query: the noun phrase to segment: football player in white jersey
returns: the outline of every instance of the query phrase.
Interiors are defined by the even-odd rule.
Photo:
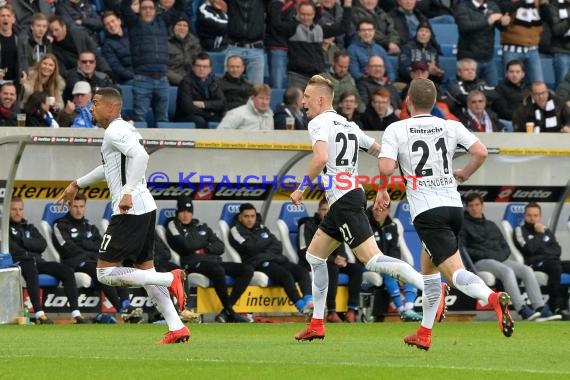
[[[423,309],[423,319],[417,332],[404,338],[404,342],[428,351],[431,344],[431,333],[440,295],[441,274],[460,291],[494,307],[501,331],[507,338],[513,334],[514,325],[508,309],[510,298],[505,292],[493,292],[479,277],[465,269],[458,250],[458,237],[463,219],[463,207],[456,183],[466,181],[483,163],[487,156],[487,148],[459,122],[437,118],[430,115],[436,96],[436,88],[431,80],[419,78],[411,82],[407,99],[412,117],[390,125],[383,134],[379,165],[380,175],[391,176],[399,165],[402,174],[421,176],[415,182],[407,181],[406,194],[409,201],[412,220],[425,248],[422,254],[422,272],[424,276]],[[469,151],[469,160],[464,168],[453,171],[452,160],[457,146]],[[378,192],[375,207],[381,210],[389,199],[388,191]]]
[[[134,126],[120,118],[122,103],[121,94],[115,88],[100,88],[93,98],[91,113],[95,123],[105,130],[101,151],[103,163],[87,174],[71,182],[57,201],[62,203],[62,207],[72,202],[78,189],[106,179],[112,199],[113,213],[110,223],[103,237],[97,264],[97,277],[100,282],[112,286],[144,287],[153,303],[166,320],[170,331],[157,343],[166,344],[187,342],[191,333],[182,322],[169,295],[169,291],[176,298],[180,309],[184,304],[184,281],[187,273],[179,269],[166,273],[159,273],[155,271],[153,259],[156,211],[156,204],[146,185],[145,173],[149,157],[145,150],[139,142],[139,135]],[[123,267],[121,263],[128,258],[134,260],[134,268]]]
[[[334,93],[332,84],[328,79],[316,74],[310,80],[304,92],[303,102],[310,120],[308,127],[313,147],[313,154],[306,176],[314,181],[320,173],[326,174],[325,181],[333,181],[332,186],[324,182],[327,199],[330,205],[330,210],[321,223],[307,250],[306,258],[313,272],[312,290],[314,306],[313,316],[306,329],[294,336],[296,340],[324,339],[326,333],[323,320],[328,284],[327,257],[344,241],[351,247],[358,258],[369,270],[388,275],[412,284],[419,289],[423,288],[422,276],[408,264],[398,259],[383,255],[379,250],[375,241],[371,227],[365,214],[366,200],[364,189],[356,182],[358,157],[358,150],[362,149],[376,158],[381,148],[374,139],[364,134],[356,124],[348,121],[333,110],[332,102]],[[343,178],[352,177],[353,186],[339,185],[335,177],[338,173],[343,173]],[[303,187],[290,194],[294,204],[300,204],[303,199]],[[444,301],[440,309],[441,319],[444,311]]]

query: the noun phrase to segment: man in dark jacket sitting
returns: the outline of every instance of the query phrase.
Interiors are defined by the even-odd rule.
[[[240,205],[239,213],[236,217],[229,236],[230,244],[240,255],[243,262],[252,266],[256,270],[265,273],[274,283],[283,287],[289,299],[293,302],[300,313],[310,313],[312,308],[311,280],[309,272],[300,265],[292,263],[282,254],[282,244],[261,221],[254,206],[248,202]],[[298,291],[295,282],[299,284],[302,295]]]
[[[208,277],[212,282],[217,295],[223,307],[222,311],[216,316],[215,320],[222,323],[229,322],[249,322],[249,319],[236,313],[232,308],[246,289],[249,284],[254,272],[253,268],[249,265],[235,262],[222,262],[221,256],[224,251],[224,245],[208,225],[193,218],[193,204],[191,198],[183,196],[177,199],[177,212],[175,217],[168,220],[166,226],[166,235],[168,244],[180,255],[180,264],[190,273],[199,273]],[[229,295],[225,279],[225,274],[233,277],[235,282]]]
[[[502,282],[505,291],[509,292],[514,307],[524,320],[532,320],[543,321],[561,319],[561,315],[554,315],[543,300],[539,285],[531,267],[513,260],[509,260],[510,250],[508,245],[498,227],[494,222],[486,219],[483,213],[484,209],[483,200],[479,194],[470,194],[467,198],[463,226],[460,236],[461,243],[474,263],[476,270],[490,272]],[[518,285],[518,279],[522,280],[533,309],[525,303]]]

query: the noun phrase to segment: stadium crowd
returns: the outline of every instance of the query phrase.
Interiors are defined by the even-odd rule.
[[[93,128],[89,115],[92,93],[97,87],[114,86],[122,90],[125,101],[123,117],[151,126],[169,122],[184,123],[178,127],[216,128],[228,112],[236,108],[247,117],[222,123],[223,128],[256,130],[279,129],[306,129],[307,123],[297,96],[312,75],[322,73],[334,82],[336,110],[367,130],[384,130],[391,122],[409,115],[404,101],[407,85],[414,77],[428,77],[438,84],[439,98],[432,114],[462,121],[475,132],[570,132],[570,83],[569,2],[554,0],[461,0],[457,1],[421,0],[200,0],[10,0],[0,7],[0,82],[0,125],[16,126],[18,113],[26,113],[26,126]],[[261,101],[253,86],[266,83]],[[274,107],[267,107],[267,96]]]

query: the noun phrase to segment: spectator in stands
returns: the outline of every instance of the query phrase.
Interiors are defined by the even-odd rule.
[[[25,123],[27,127],[44,127],[59,128],[59,125],[50,111],[50,106],[48,100],[48,93],[44,91],[33,92],[29,97],[28,100],[24,107],[23,111],[26,115],[26,121]]]
[[[268,228],[262,224],[261,218],[252,203],[242,203],[239,209],[239,213],[235,218],[229,236],[230,244],[240,255],[243,263],[250,265],[257,271],[265,273],[275,284],[283,287],[289,299],[293,302],[300,313],[310,314],[312,309],[311,281],[309,271],[300,265],[292,263],[282,254],[282,244]],[[301,293],[297,290],[296,282],[298,283]]]
[[[290,34],[290,27],[298,17],[297,13],[298,1],[294,0],[273,0],[269,2],[267,17],[267,30],[265,38],[268,52],[269,70],[269,82],[272,88],[279,89],[287,87],[288,47],[288,37]]]
[[[500,8],[494,1],[480,0],[473,1],[463,1],[458,3],[456,10],[455,18],[457,23],[459,34],[457,56],[459,60],[466,58],[470,58],[477,62],[477,76],[485,80],[488,85],[493,87],[498,84],[497,68],[494,57],[495,51],[495,37],[496,29],[502,30],[506,28],[511,21],[510,15],[502,13]]]
[[[547,292],[549,296],[548,304],[552,310],[556,313],[568,308],[568,298],[567,289],[562,290],[560,283],[561,273],[565,273],[570,274],[570,261],[565,260],[561,261],[561,248],[553,232],[544,225],[541,221],[541,206],[533,201],[525,205],[524,221],[521,225],[516,227],[514,231],[514,240],[515,244],[524,257],[525,264],[529,265],[536,271],[544,272],[548,275]]]
[[[372,229],[377,246],[385,255],[402,260],[399,242],[399,235],[396,224],[392,220],[390,216],[390,205],[381,211],[375,209],[371,206],[367,208],[366,213]],[[422,319],[422,314],[414,311],[414,304],[417,297],[417,289],[411,284],[405,283],[403,287],[406,302],[402,302],[400,283],[396,278],[383,274],[382,276],[384,285],[402,320],[406,322],[419,321]]]
[[[87,82],[83,81],[79,81],[74,86],[72,91],[73,101],[67,101],[65,107],[62,112],[59,112],[57,119],[58,122],[61,127],[82,128],[97,128],[93,121],[90,109],[92,105],[92,86]]]
[[[513,119],[513,125],[515,132],[526,132],[526,123],[532,123],[536,126],[540,127],[540,132],[559,132],[570,133],[570,109],[555,95],[553,91],[549,90],[544,82],[534,82],[531,86],[531,94],[524,98],[522,103],[515,112]]]
[[[329,70],[332,66],[335,54],[341,52],[341,49],[336,45],[334,41],[334,37],[323,38],[322,48],[324,56],[325,64],[325,71]]]
[[[55,16],[49,20],[49,27],[50,33],[53,39],[52,44],[52,49],[59,62],[60,73],[65,79],[67,72],[76,70],[79,53],[86,51],[90,51],[94,52],[98,51],[98,46],[89,36],[84,30],[78,29],[71,32],[61,17]],[[97,66],[100,71],[105,72],[110,72],[108,64],[101,55],[96,55]]]
[[[177,96],[177,104],[176,108],[175,121],[182,122],[195,122],[197,128],[204,129],[208,128],[208,122],[219,122],[225,110],[225,97],[212,72],[212,62],[210,57],[207,53],[203,52],[197,55],[192,67],[192,72],[185,76],[179,85]]]
[[[18,42],[18,62],[20,66],[20,72],[27,72],[29,68],[39,62],[44,55],[48,53],[52,53],[52,44],[47,34],[48,24],[48,17],[42,13],[37,13],[33,15],[30,30],[25,30],[20,34]]]
[[[559,82],[557,87],[556,88],[556,95],[569,106],[568,102],[570,99],[570,70],[566,75],[561,82]]]
[[[339,272],[348,275],[348,294],[347,311],[344,316],[345,321],[351,323],[356,322],[358,313],[360,290],[362,283],[362,265],[355,263],[350,263],[345,249],[345,245],[341,244],[338,248],[331,253],[327,259],[327,266],[329,282],[326,302],[327,312],[326,320],[330,323],[337,323],[342,321],[336,310],[336,300]],[[330,207],[326,199],[321,199],[318,205],[318,209],[314,216],[302,218],[298,221],[298,249],[299,263],[309,271],[311,270],[306,258],[307,248],[313,237],[317,231],[319,225],[325,216],[329,211]]]
[[[482,91],[487,97],[487,98],[491,104],[494,99],[493,88],[487,86],[486,82],[484,80],[477,77],[477,64],[472,58],[464,58],[457,62],[457,79],[449,81],[447,91],[447,102],[452,113],[456,115],[459,115],[463,113],[467,106],[467,94],[471,91],[476,89]]]
[[[269,106],[271,97],[271,88],[265,84],[253,85],[253,93],[247,103],[232,110],[228,111],[218,126],[218,129],[261,130],[273,130],[274,126],[273,113]]]
[[[243,59],[239,56],[235,55],[227,58],[226,63],[226,72],[223,77],[217,79],[218,85],[223,93],[226,100],[226,109],[230,110],[245,104],[253,93],[253,85],[244,77],[245,65]]]
[[[411,81],[409,70],[413,62],[422,61],[427,64],[429,75],[429,79],[438,84],[444,83],[445,72],[439,65],[439,55],[441,55],[440,47],[434,39],[430,23],[422,22],[418,26],[416,35],[404,45],[399,56],[399,80],[407,83]]]
[[[312,2],[303,2],[299,4],[298,18],[291,21],[287,24],[288,48],[288,87],[295,87],[304,88],[311,76],[323,72],[325,67],[324,57],[322,49],[323,39],[336,36],[347,30],[351,22],[352,0],[343,0],[343,9],[344,7],[342,22],[328,25],[315,24],[316,8]]]
[[[227,37],[228,24],[227,5],[224,0],[206,0],[200,6],[198,10],[196,30],[203,49],[207,51],[221,51],[226,49],[228,45],[228,35]]]
[[[499,132],[503,130],[503,126],[499,121],[495,113],[491,109],[487,107],[487,102],[485,94],[479,90],[471,90],[467,96],[467,107],[463,114],[459,117],[464,126],[469,130],[473,132],[480,132],[484,133]]]
[[[407,43],[415,38],[418,29],[420,24],[426,24],[431,32],[431,27],[427,18],[419,7],[418,9],[417,0],[397,0],[398,6],[390,11],[388,12],[388,16],[393,22],[400,40],[399,44],[402,48]]]
[[[337,0],[319,0],[317,3],[317,23],[322,26],[336,24],[341,24],[344,12],[341,2],[337,2]],[[334,44],[342,50],[346,49],[349,45],[351,40],[356,36],[356,32],[355,25],[351,22],[348,29],[341,34],[334,37]]]
[[[56,262],[45,261],[42,257],[42,252],[47,248],[47,242],[34,225],[29,223],[24,217],[24,204],[22,199],[18,197],[13,197],[10,206],[10,234],[9,238],[10,252],[13,262],[21,268],[22,276],[26,282],[27,291],[35,311],[36,324],[54,324],[44,313],[40,297],[39,274],[49,274],[62,282],[74,323],[79,324],[86,323],[78,308],[78,290],[73,270],[66,265]]]
[[[28,30],[33,21],[34,15],[38,13],[41,13],[50,18],[54,15],[55,7],[56,2],[48,0],[39,0],[35,1],[25,0],[11,0],[11,4],[15,11],[16,17],[16,24],[20,30],[19,32]]]
[[[524,98],[528,96],[530,92],[530,88],[526,85],[524,64],[518,60],[513,60],[507,63],[504,81],[494,88],[496,95],[492,107],[497,114],[501,122],[507,125],[512,132],[513,129],[512,122],[515,111],[522,105]]]
[[[175,0],[158,0],[157,4],[156,13],[158,15],[171,11],[176,14],[175,18],[178,19],[185,16],[185,13],[184,6],[180,7],[174,7],[175,5]]]
[[[198,37],[193,34],[190,29],[190,25],[188,20],[185,16],[181,16],[174,24],[172,28],[172,33],[168,41],[169,63],[169,69],[167,75],[170,85],[177,86],[187,73],[191,71],[193,61],[196,55],[202,50]]]
[[[462,2],[459,0],[422,0],[418,2],[418,6],[421,10],[429,19],[431,24],[451,24],[455,23],[454,15],[455,7]]]
[[[391,104],[393,108],[399,110],[401,103],[399,92],[392,84],[390,79],[385,75],[386,71],[386,61],[379,56],[372,55],[368,60],[366,71],[367,75],[361,78],[357,82],[357,88],[360,95],[360,101],[364,103],[367,107],[371,99],[374,92],[380,88],[387,88],[391,94]]]
[[[555,83],[561,83],[570,69],[570,43],[568,36],[570,29],[570,3],[567,1],[551,1],[548,5],[549,15],[546,19],[550,28],[552,37],[551,44],[551,51],[553,54],[553,60],[555,79]]]
[[[502,13],[508,13],[512,21],[501,32],[501,48],[503,52],[503,64],[506,69],[507,63],[514,59],[518,59],[525,64],[528,83],[540,82],[544,80],[543,72],[538,47],[542,31],[542,16],[547,10],[547,1],[540,0],[530,1],[523,1],[499,0],[498,3]]]
[[[19,108],[17,97],[16,85],[10,82],[6,82],[0,85],[0,126],[4,127],[8,126],[12,127],[17,125],[17,120],[16,116]]]
[[[386,88],[380,87],[372,95],[369,103],[365,112],[361,117],[362,127],[363,130],[372,130],[383,131],[392,123],[400,120],[395,113],[396,112],[391,103],[391,92]]]
[[[167,220],[166,229],[166,235],[168,243],[180,256],[181,265],[190,273],[201,273],[210,279],[223,308],[221,312],[216,316],[215,320],[222,323],[229,322],[249,322],[249,319],[238,314],[233,309],[233,305],[237,302],[248,286],[254,274],[254,270],[250,265],[233,262],[222,262],[221,256],[224,251],[224,245],[208,225],[193,218],[194,212],[193,204],[190,197],[182,196],[177,199],[177,209],[176,216]],[[225,275],[231,276],[235,281],[229,295]]]
[[[437,85],[436,88],[439,93],[431,113],[434,116],[449,120],[460,121],[457,117],[451,113],[448,106]],[[410,69],[410,74],[411,80],[418,78],[422,78],[427,79],[429,76],[428,65],[422,61],[417,61],[412,63]],[[401,93],[402,103],[400,117],[401,121],[410,117],[407,95],[409,87],[409,84],[403,88]]]
[[[134,73],[128,33],[127,29],[122,27],[122,21],[114,11],[107,11],[103,13],[102,18],[105,29],[105,38],[101,47],[101,51],[103,56],[110,66],[112,79],[119,84],[131,85],[134,78]]]
[[[380,8],[378,0],[359,0],[353,12],[353,22],[357,27],[358,31],[361,27],[361,22],[364,20],[372,21],[372,25],[374,29],[371,33],[374,34],[372,40],[381,46],[389,55],[398,55],[400,52],[400,45],[401,41],[393,21],[382,8]],[[365,27],[370,30],[369,26]],[[367,29],[366,33],[370,33]],[[360,32],[358,37],[361,37]],[[393,80],[396,78],[390,78]]]
[[[106,297],[113,306],[122,316],[125,321],[139,320],[143,309],[130,306],[130,298],[128,290],[122,287],[112,287],[98,282],[96,266],[102,238],[97,227],[89,222],[85,217],[86,198],[82,193],[78,193],[70,206],[67,214],[54,222],[52,238],[53,243],[60,256],[61,262],[76,272],[85,273],[89,275],[94,283],[103,291]]]
[[[303,91],[299,88],[292,87],[287,89],[283,95],[283,102],[276,107],[274,111],[274,129],[278,129],[283,130],[287,129],[286,118],[294,118],[294,130],[307,130],[308,126],[308,119],[303,107]]]
[[[392,81],[396,80],[396,73],[389,60],[388,55],[382,46],[374,42],[374,24],[368,20],[361,20],[357,26],[357,32],[358,36],[347,49],[350,55],[350,61],[349,72],[355,80],[358,80],[365,76],[365,68],[372,56],[377,56],[382,57],[384,69],[383,76],[384,74]]]
[[[52,53],[47,53],[41,58],[39,62],[29,69],[29,74],[23,74],[21,83],[23,87],[22,103],[25,104],[30,95],[34,92],[41,91],[46,91],[49,97],[54,97],[54,104],[50,104],[52,112],[57,113],[64,108],[63,93],[66,83],[59,72],[59,64],[57,59]]]
[[[476,270],[491,272],[503,285],[504,289],[511,296],[511,300],[515,309],[524,320],[531,320],[544,321],[561,319],[561,315],[554,315],[548,306],[543,301],[541,291],[533,270],[530,266],[508,259],[511,253],[508,245],[498,227],[495,223],[485,218],[483,198],[477,193],[472,193],[466,197],[466,207],[462,229],[459,236],[462,248],[467,252],[474,264]],[[532,309],[526,304],[519,288],[519,278],[522,282],[531,303]]]
[[[133,117],[135,121],[145,121],[147,112],[151,109],[154,115],[154,121],[159,122],[168,121],[169,84],[166,75],[168,71],[168,31],[179,15],[177,11],[183,11],[184,5],[183,0],[177,0],[170,10],[157,16],[156,4],[151,0],[140,0],[140,14],[135,13],[131,7],[131,0],[122,0],[121,7],[121,15],[129,31],[129,37],[133,67],[135,75],[133,82]]]
[[[86,31],[93,40],[97,43],[99,42],[99,38],[98,33],[103,30],[103,23],[94,6],[87,0],[59,0],[56,5],[55,14],[61,17],[66,24],[73,27],[73,30],[81,29]]]
[[[18,61],[18,39],[14,24],[16,21],[15,12],[13,8],[8,5],[0,6],[0,39],[2,47],[0,55],[0,81],[12,81],[18,85],[20,80],[20,65]]]
[[[356,96],[357,100],[356,104],[360,112],[364,112],[365,105],[360,105],[360,97],[354,78],[349,74],[350,56],[347,51],[340,51],[335,53],[332,66],[328,71],[321,73],[322,76],[330,80],[334,87],[334,95],[333,106],[338,109],[340,101],[340,96],[347,91],[352,91]]]
[[[109,87],[115,87],[114,83],[110,76],[104,72],[97,70],[96,54],[92,51],[82,51],[79,55],[76,70],[73,71],[69,70],[66,77],[66,84],[62,99],[66,102],[73,98],[72,90],[77,82],[82,81],[89,83],[92,89],[93,94],[98,88]]]
[[[228,49],[226,52],[228,56],[234,55],[238,55],[242,57],[246,64],[246,76],[251,83],[256,84],[262,84],[264,80],[265,60],[264,45],[265,30],[266,24],[265,19],[266,5],[267,1],[263,0],[253,0],[249,1],[231,1],[227,2],[228,26]]]
[[[347,90],[340,95],[339,104],[336,110],[339,114],[345,117],[348,121],[356,123],[362,130],[363,127],[361,114],[358,110],[360,105],[358,99],[358,92],[351,90]]]

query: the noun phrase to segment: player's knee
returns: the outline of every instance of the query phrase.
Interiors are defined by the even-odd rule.
[[[326,260],[311,254],[307,252],[305,256],[307,261],[311,266],[316,265],[321,265],[326,264]]]

